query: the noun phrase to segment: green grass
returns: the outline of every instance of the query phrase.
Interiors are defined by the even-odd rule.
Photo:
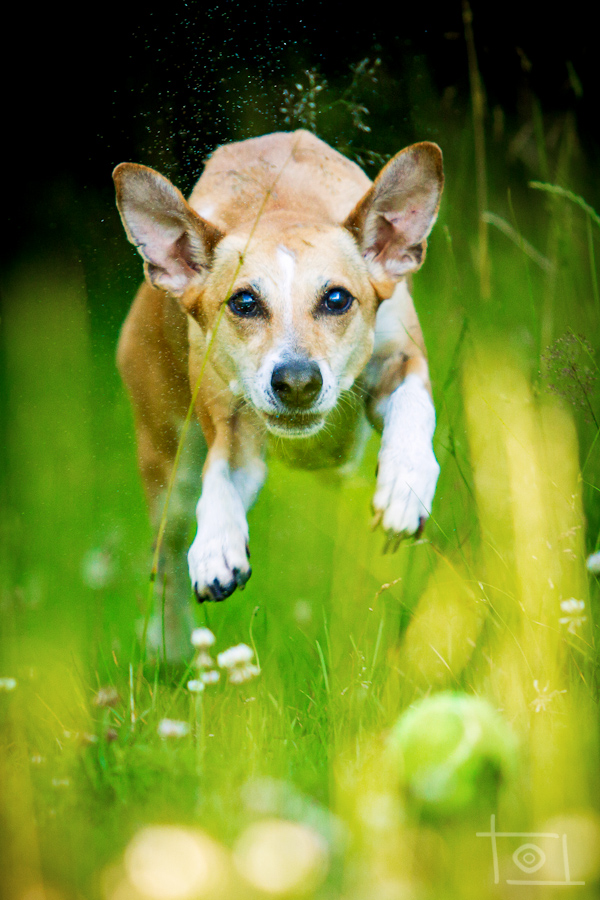
[[[206,690],[200,702],[187,691],[185,672],[162,674],[149,665],[139,671],[136,628],[145,608],[151,562],[151,537],[136,469],[131,414],[113,365],[115,309],[124,310],[133,287],[109,297],[108,312],[88,296],[83,266],[36,258],[15,267],[7,287],[3,330],[7,435],[2,487],[0,613],[0,676],[16,678],[16,689],[0,693],[1,743],[0,870],[9,898],[276,897],[244,880],[252,824],[273,818],[300,823],[327,848],[328,868],[306,876],[304,895],[317,898],[496,897],[489,841],[477,837],[495,813],[498,830],[567,832],[573,880],[586,880],[577,897],[593,897],[600,837],[598,717],[598,584],[585,572],[585,555],[597,548],[600,519],[597,428],[572,391],[570,403],[547,391],[540,356],[555,339],[571,331],[598,345],[600,322],[593,251],[599,247],[596,219],[569,194],[531,189],[524,169],[507,166],[502,148],[488,150],[489,211],[508,223],[510,235],[489,225],[490,298],[481,299],[472,142],[467,120],[435,135],[446,153],[447,189],[424,269],[415,279],[415,299],[427,342],[438,418],[435,446],[442,470],[432,516],[422,539],[383,556],[383,536],[368,527],[378,441],[373,435],[359,471],[350,478],[293,471],[273,460],[266,485],[250,517],[253,575],[245,592],[197,610],[197,621],[215,631],[217,652],[240,641],[256,646],[261,676],[239,687],[222,681]],[[400,768],[386,754],[386,736],[402,712],[424,696],[451,688],[488,699],[518,738],[518,768],[493,802],[454,817],[422,818],[403,797]],[[161,881],[161,862],[179,872],[176,848],[197,829],[218,843],[193,845],[223,879],[204,893]],[[159,824],[193,830],[158,834],[144,870],[154,874],[141,894],[131,842],[145,826]],[[579,196],[572,160],[560,154],[543,162],[553,180]],[[190,723],[190,735],[165,741],[156,731],[165,716]],[[583,600],[585,621],[561,624],[561,600]],[[107,256],[96,265],[109,283],[115,266],[130,265],[123,236],[122,263]],[[98,689],[110,685],[119,694],[114,706],[94,705]],[[276,860],[283,857],[268,834],[263,841]],[[527,250],[530,245],[549,262],[542,268]],[[500,860],[505,871],[518,840]],[[585,396],[598,417],[598,395]]]

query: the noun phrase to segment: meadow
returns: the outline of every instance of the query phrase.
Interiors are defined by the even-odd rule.
[[[369,529],[378,439],[373,433],[359,469],[345,476],[297,471],[272,460],[267,483],[250,515],[253,574],[247,588],[220,604],[195,607],[196,621],[215,635],[211,656],[245,643],[257,668],[245,680],[204,661],[220,678],[197,692],[187,686],[199,676],[191,642],[189,669],[171,670],[145,656],[139,637],[150,597],[159,609],[160,591],[149,588],[152,538],[137,472],[131,412],[113,362],[117,333],[142,272],[116,216],[103,223],[93,199],[79,203],[73,228],[85,237],[16,262],[5,279],[2,325],[3,471],[1,485],[0,646],[0,877],[6,896],[18,900],[172,900],[301,896],[324,900],[382,900],[554,896],[570,882],[574,898],[595,897],[600,875],[600,765],[598,691],[598,583],[585,561],[599,546],[597,346],[600,332],[598,188],[571,114],[548,117],[531,96],[531,118],[518,126],[498,110],[484,119],[473,84],[474,111],[428,92],[409,124],[394,120],[393,84],[365,66],[343,91],[307,73],[286,93],[278,119],[250,110],[231,139],[303,125],[362,162],[373,176],[382,160],[413,140],[437,140],[445,153],[446,189],[424,267],[414,279],[414,295],[428,350],[438,420],[434,446],[442,469],[430,520],[422,536],[385,555],[383,533]],[[397,723],[402,714],[441,693],[445,700],[417,725],[417,747],[400,750]],[[357,76],[370,78],[368,99],[362,100]],[[483,700],[483,707],[462,707],[464,696]],[[491,822],[501,834],[492,852]],[[538,848],[525,860],[524,841]]]

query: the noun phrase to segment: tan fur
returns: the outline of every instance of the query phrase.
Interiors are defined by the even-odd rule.
[[[321,425],[340,423],[340,395],[357,396],[367,388],[367,410],[375,424],[381,424],[377,411],[411,372],[430,390],[423,338],[405,279],[423,263],[428,233],[437,213],[443,180],[440,150],[433,144],[418,144],[392,158],[373,184],[357,166],[306,131],[271,135],[221,147],[211,156],[188,202],[166,179],[146,167],[125,163],[114,170],[118,204],[127,233],[144,258],[147,281],[140,289],[122,331],[117,358],[135,409],[140,467],[154,518],[172,466],[180,426],[219,315],[219,326],[194,409],[208,448],[203,472],[216,473],[215,463],[225,463],[224,476],[245,485],[251,471],[259,479],[268,431],[288,437],[286,455],[310,465],[319,465],[319,447],[324,447],[323,464],[342,459],[355,438],[346,427],[335,449],[327,445]],[[320,368],[323,388],[309,410],[282,409],[272,390],[271,369],[290,355]],[[222,305],[242,290],[260,299],[261,315],[245,317]],[[345,314],[332,314],[322,298],[333,288],[345,289],[355,300]],[[219,599],[244,582],[235,566],[232,584],[196,587],[200,599]],[[245,507],[253,500],[251,489],[238,487]]]

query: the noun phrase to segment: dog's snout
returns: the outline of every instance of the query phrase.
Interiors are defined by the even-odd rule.
[[[309,407],[321,391],[323,384],[323,380],[319,366],[316,362],[306,359],[296,359],[284,362],[276,366],[273,371],[271,381],[272,388],[278,400],[288,407],[298,409]]]

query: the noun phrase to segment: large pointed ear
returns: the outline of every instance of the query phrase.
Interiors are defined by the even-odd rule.
[[[424,261],[427,237],[437,216],[444,181],[441,149],[436,144],[429,142],[422,142],[406,148],[391,159],[380,172],[370,189],[350,214],[344,224],[356,239],[375,280],[394,281],[418,269]]]
[[[206,277],[214,248],[223,235],[217,228],[197,215],[184,198],[180,191],[173,186],[170,181],[151,168],[133,163],[122,163],[115,168],[113,175],[116,188],[117,204],[129,241],[135,245],[145,262],[146,277],[154,285],[178,297],[193,283],[201,285]]]

